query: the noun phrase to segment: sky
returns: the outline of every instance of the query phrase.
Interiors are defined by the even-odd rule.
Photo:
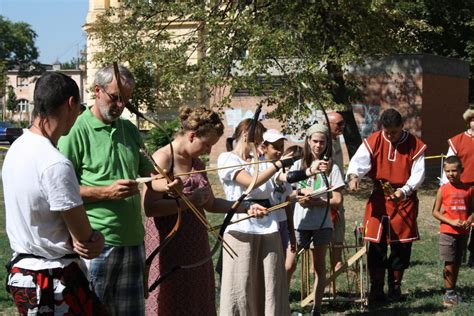
[[[13,22],[24,22],[28,23],[37,35],[35,42],[39,52],[39,62],[47,64],[51,64],[58,60],[61,62],[68,62],[73,58],[78,57],[80,51],[84,49],[86,42],[86,36],[81,27],[85,24],[88,7],[88,0],[0,0],[0,15]]]

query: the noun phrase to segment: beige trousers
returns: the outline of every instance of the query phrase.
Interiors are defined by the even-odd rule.
[[[230,315],[255,316],[290,315],[288,287],[287,282],[280,236],[278,232],[263,235],[249,234],[232,231],[225,234],[224,239],[235,251],[238,256],[233,259],[224,251],[223,256],[223,266],[220,303],[220,316],[226,316]]]

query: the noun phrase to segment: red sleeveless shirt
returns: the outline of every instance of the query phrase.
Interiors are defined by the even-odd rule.
[[[472,207],[471,203],[473,190],[469,185],[463,184],[457,187],[448,182],[440,188],[442,196],[442,207],[444,212],[443,215],[450,219],[459,219],[463,221],[466,221],[472,211]],[[454,227],[445,223],[440,223],[440,232],[445,233],[467,235],[469,231],[459,227]]]
[[[403,186],[407,181],[411,174],[412,167],[416,159],[422,155],[426,149],[426,145],[419,139],[404,130],[399,141],[395,144],[391,143],[384,135],[382,130],[371,135],[364,140],[364,144],[369,152],[371,160],[371,169],[367,175],[377,184],[380,180],[391,183],[395,188]],[[365,228],[365,239],[374,242],[381,242],[382,226],[385,222],[388,226],[388,242],[411,242],[419,239],[417,224],[418,206],[418,201],[415,191],[406,199],[397,203],[387,200],[381,190],[374,190],[367,204],[364,218]]]
[[[448,144],[454,153],[461,161],[463,165],[464,169],[463,173],[461,175],[461,182],[472,185],[474,185],[474,137],[466,131],[455,136],[448,140]]]

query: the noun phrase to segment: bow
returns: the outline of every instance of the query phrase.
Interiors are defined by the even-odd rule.
[[[188,197],[175,187],[173,189],[177,196],[182,199],[192,212],[196,215],[203,225],[215,235],[217,239],[217,242],[223,242],[223,247],[231,256],[236,253],[233,250],[215,231],[205,217],[191,202]],[[146,260],[146,264],[149,266],[154,258],[163,247],[167,245],[171,239],[175,236],[179,228],[181,221],[181,210],[177,197],[176,201],[178,205],[178,211],[176,223],[173,228],[162,243],[154,250]],[[164,132],[170,144],[171,160],[171,164],[170,171],[172,171],[174,164],[174,152],[171,140],[164,129],[158,122],[140,112],[139,110],[127,102],[125,106],[130,112],[149,122]],[[155,163],[152,157],[148,153],[142,145],[142,151],[152,163],[155,169],[161,176],[165,178],[168,183],[172,182],[172,177],[167,174],[160,166]],[[119,93],[119,96],[123,95],[122,92],[122,86],[121,79],[117,62],[114,62],[113,65]]]
[[[316,102],[319,107],[323,113],[325,118],[328,129],[328,135],[327,146],[324,152],[323,156],[323,160],[328,161],[332,158],[332,136],[329,119],[324,107],[318,99],[314,92],[303,82],[301,84],[310,94]],[[326,209],[319,229],[323,229],[322,228],[327,218],[330,208],[330,198],[331,194],[328,190],[327,195]],[[330,185],[327,176],[325,172],[323,172],[322,175],[323,180],[327,188],[330,188]],[[312,240],[311,238],[306,246],[304,245],[303,249],[308,247]]]
[[[269,163],[274,163],[280,160],[278,159],[270,159],[268,160],[263,160],[235,165],[226,166],[220,167],[209,168],[200,170],[195,170],[188,172],[179,173],[175,174],[176,178],[178,176],[186,176],[194,174],[205,173],[212,171],[216,171],[218,170],[235,168],[257,164],[271,162]],[[142,177],[135,179],[137,182],[144,183],[150,182],[154,180],[163,179],[163,177],[161,176],[155,175],[157,176],[149,177]],[[293,159],[293,162],[300,159],[300,157],[293,157],[291,158],[285,158],[288,159]]]
[[[254,170],[251,182],[247,188],[242,194],[234,203],[231,208],[227,213],[225,217],[219,233],[220,236],[224,236],[223,235],[232,218],[236,212],[237,209],[242,202],[254,188],[258,178],[259,168],[258,163]],[[259,104],[254,114],[253,120],[252,120],[248,134],[248,143],[250,146],[251,151],[253,155],[253,158],[256,162],[258,159],[258,155],[257,148],[255,144],[255,133],[256,127],[260,113],[262,108],[262,104]]]
[[[176,199],[177,207],[177,219],[172,229],[162,242],[150,255],[146,260],[146,265],[148,269],[152,261],[161,249],[165,247],[176,234],[181,224],[181,208],[178,200]],[[114,76],[117,82],[118,94],[121,100],[123,100],[123,87],[120,74],[119,67],[117,62],[113,62]],[[170,140],[165,130],[156,122],[150,122],[156,126],[163,131],[170,144],[171,160],[171,164],[169,172],[173,173],[174,165],[174,151]],[[150,161],[153,165],[155,169],[159,172],[159,168],[151,157],[147,150],[140,144],[141,151]],[[124,105],[129,111],[135,114],[139,117],[145,118],[144,116],[128,102]],[[168,182],[171,182],[171,178],[167,178]]]
[[[227,213],[221,226],[218,234],[219,238],[214,245],[209,255],[195,263],[186,265],[176,265],[169,271],[163,274],[150,286],[149,291],[153,291],[156,287],[170,276],[174,272],[183,269],[195,268],[211,260],[213,256],[219,248],[220,244],[219,240],[223,240],[223,235],[227,226],[231,223],[231,219],[236,212],[238,207],[242,202],[254,188],[258,178],[258,166],[257,166],[253,175],[251,183],[244,192],[233,204]],[[254,157],[254,164],[258,164],[258,155],[257,148],[254,141],[255,139],[255,131],[257,122],[261,111],[262,105],[258,105],[249,129],[248,137],[248,141],[251,147],[251,150]],[[212,230],[218,227],[210,227],[211,232]],[[228,252],[232,258],[234,257]],[[238,255],[234,253],[236,257]]]
[[[268,208],[267,207],[267,211],[266,215],[273,212],[278,210],[291,204],[294,200],[298,200],[297,196],[296,198],[287,200],[287,201],[274,205]],[[330,189],[323,188],[323,190],[315,190],[317,191],[310,193],[312,194],[305,195],[305,197],[316,197],[327,194],[328,193],[334,191],[334,187],[328,188]],[[228,224],[231,225],[256,217],[256,215],[249,215],[249,216],[241,218],[237,220],[233,221],[232,221]],[[212,227],[216,229],[221,227],[221,225],[217,225],[217,226]]]

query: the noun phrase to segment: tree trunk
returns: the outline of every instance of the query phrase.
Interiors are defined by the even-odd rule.
[[[345,83],[344,75],[341,66],[333,63],[327,63],[327,69],[329,77],[333,80],[334,84],[331,91],[333,96],[333,100],[338,104],[344,105],[347,110],[341,112],[342,117],[343,116],[346,123],[345,128],[343,133],[350,159],[353,156],[362,142],[360,133],[354,117],[348,96],[348,92]]]
[[[362,142],[359,130],[355,120],[354,115],[352,111],[352,107],[349,104],[348,110],[340,112],[346,123],[343,134],[344,138],[350,158],[353,156]]]

